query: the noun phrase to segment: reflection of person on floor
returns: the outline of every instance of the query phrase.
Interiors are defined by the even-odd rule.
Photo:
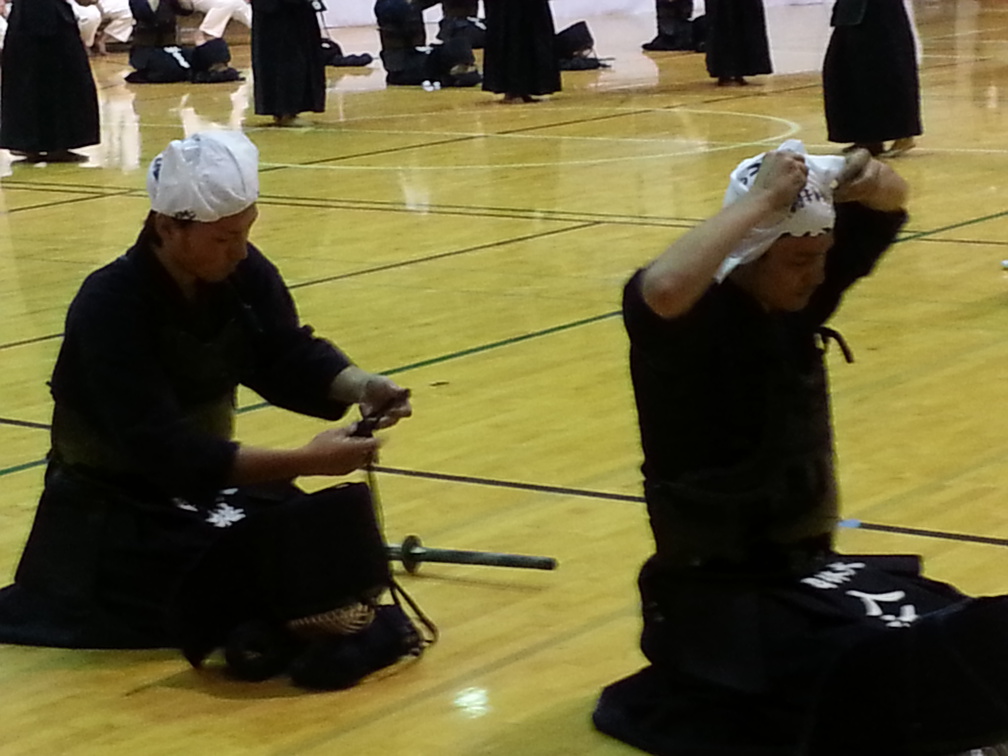
[[[919,77],[914,33],[903,0],[837,0],[831,19],[833,29],[823,66],[823,90],[828,137],[831,142],[850,143],[864,147],[876,155],[885,151],[885,141],[893,140],[888,154],[904,153],[915,145],[915,137],[922,133]]]
[[[594,716],[602,731],[654,754],[820,754],[911,753],[938,756],[994,742],[1004,727],[1007,696],[987,695],[983,676],[1002,676],[1008,606],[1003,598],[988,604],[972,602],[949,586],[923,578],[913,557],[845,557],[833,552],[832,538],[839,521],[824,350],[827,338],[846,345],[825,325],[852,283],[870,273],[905,221],[906,184],[891,168],[858,149],[844,157],[806,155],[800,141],[741,163],[732,174],[723,210],[673,243],[666,252],[633,275],[625,288],[623,307],[644,457],[645,496],[657,550],[639,573],[644,625],[640,646],[652,665],[604,690]],[[925,707],[938,699],[948,706],[949,718],[929,720]],[[885,728],[846,727],[884,711]],[[945,633],[970,638],[952,651],[939,648]],[[991,672],[973,661],[986,652],[1002,664]],[[949,653],[960,654],[965,661],[945,667]],[[968,726],[956,716],[968,705]],[[913,693],[890,695],[896,685]]]

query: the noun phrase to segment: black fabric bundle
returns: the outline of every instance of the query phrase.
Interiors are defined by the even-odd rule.
[[[286,672],[297,686],[318,689],[337,689],[350,686],[363,677],[406,656],[418,656],[426,642],[398,603],[381,605],[380,598],[393,585],[384,543],[376,522],[369,491],[363,483],[333,487],[264,508],[234,525],[211,547],[184,580],[171,608],[179,648],[192,665],[199,667],[214,650],[223,647],[229,671],[238,679],[261,681]],[[369,616],[364,627],[342,632],[299,633],[296,621],[358,607]]]

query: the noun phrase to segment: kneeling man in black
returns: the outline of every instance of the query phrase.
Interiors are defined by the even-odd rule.
[[[598,729],[651,753],[667,756],[846,756],[884,753],[941,756],[1000,743],[1008,737],[1008,699],[1003,682],[1008,671],[1008,601],[1003,597],[972,600],[950,586],[922,577],[917,557],[839,555],[831,545],[839,514],[824,354],[831,340],[850,354],[838,333],[825,326],[849,286],[871,272],[906,220],[907,185],[895,172],[860,149],[845,156],[808,156],[800,142],[788,142],[735,168],[721,212],[686,234],[630,279],[624,290],[623,310],[644,456],[645,497],[657,550],[638,576],[643,616],[641,647],[651,666],[606,688],[593,715]]]
[[[242,133],[221,131],[198,134],[172,142],[152,163],[146,180],[152,208],[134,245],[125,254],[88,276],[71,304],[50,388],[55,402],[45,486],[13,585],[0,592],[0,642],[69,647],[112,648],[182,647],[196,664],[241,623],[260,621],[324,636],[327,624],[347,633],[367,628],[381,614],[378,599],[388,583],[387,561],[365,488],[359,483],[306,495],[291,484],[302,475],[343,476],[368,464],[379,446],[376,438],[354,434],[354,425],[326,429],[302,446],[286,449],[256,447],[233,440],[237,385],[250,387],[274,406],[334,422],[355,405],[384,428],[411,414],[408,394],[390,379],[358,368],[342,351],[300,323],[293,301],[276,267],[248,239],[258,212],[258,150]]]

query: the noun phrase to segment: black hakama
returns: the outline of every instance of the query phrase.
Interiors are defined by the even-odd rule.
[[[923,578],[917,558],[900,556],[826,557],[802,577],[761,579],[749,572],[732,578],[717,571],[684,575],[674,585],[666,580],[661,591],[675,596],[676,612],[646,621],[642,645],[653,664],[605,688],[593,716],[601,731],[657,756],[854,756],[897,754],[948,756],[1008,740],[1008,699],[1002,682],[1008,667],[1002,648],[1008,625],[1008,597],[970,599],[946,584]]]
[[[823,71],[823,87],[828,137],[831,142],[874,143],[915,136],[922,133],[919,80],[912,29],[902,0],[837,0],[833,16],[834,29],[825,57]]]
[[[709,76],[717,78],[733,78],[773,73],[766,29],[765,13],[762,0],[707,0],[706,13],[708,21],[708,36],[706,46],[706,63]]]
[[[547,0],[487,0],[485,4],[486,20],[486,36],[484,56],[484,90],[496,93],[525,96],[550,94],[561,90],[561,76],[555,49],[555,25]]]
[[[62,346],[50,384],[55,403],[52,428],[53,447],[34,523],[15,575],[15,584],[0,591],[0,642],[73,647],[116,648],[172,646],[166,605],[184,575],[229,526],[265,507],[279,505],[296,494],[286,490],[251,496],[227,487],[238,445],[231,439],[237,383],[247,385],[276,406],[330,420],[341,418],[348,407],[327,395],[333,378],[350,363],[344,353],[301,326],[287,288],[274,266],[254,246],[227,281],[201,287],[193,302],[185,299],[146,242],[140,242],[127,253],[88,277],[69,309]]]
[[[293,116],[303,112],[325,112],[325,69],[318,18],[312,5],[306,0],[252,0],[253,17],[252,36],[252,59],[254,86],[255,112],[260,115]]]
[[[100,139],[98,99],[88,59],[72,11],[64,0],[30,0],[13,4],[2,56],[3,79],[0,88],[0,147],[28,153],[44,153],[68,150],[98,143]]]

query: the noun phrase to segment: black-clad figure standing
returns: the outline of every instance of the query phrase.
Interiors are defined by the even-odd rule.
[[[561,90],[560,70],[555,50],[555,27],[548,0],[485,0],[486,38],[484,56],[484,90],[504,95],[504,102],[533,102],[537,96],[550,94]]]
[[[31,160],[75,161],[83,158],[70,150],[98,143],[100,139],[98,100],[87,54],[81,41],[73,12],[65,0],[22,0],[12,5],[2,58],[3,80],[0,86],[0,146],[25,155]]]
[[[848,142],[864,146],[877,155],[882,151],[886,140],[895,140],[891,152],[903,152],[915,145],[913,137],[922,134],[919,77],[912,29],[903,0],[837,0],[831,22],[834,28],[824,61],[823,88],[828,137],[833,142]]]
[[[315,5],[307,0],[252,0],[253,19],[252,32],[252,60],[254,83],[255,112],[260,115],[272,115],[276,124],[282,126],[293,125],[298,114],[304,112],[325,112],[325,67],[321,44],[321,34]]]
[[[706,63],[709,76],[718,79],[718,85],[747,83],[743,77],[773,73],[767,36],[764,6],[761,0],[707,0],[706,11],[708,22],[708,36],[706,44]]]

